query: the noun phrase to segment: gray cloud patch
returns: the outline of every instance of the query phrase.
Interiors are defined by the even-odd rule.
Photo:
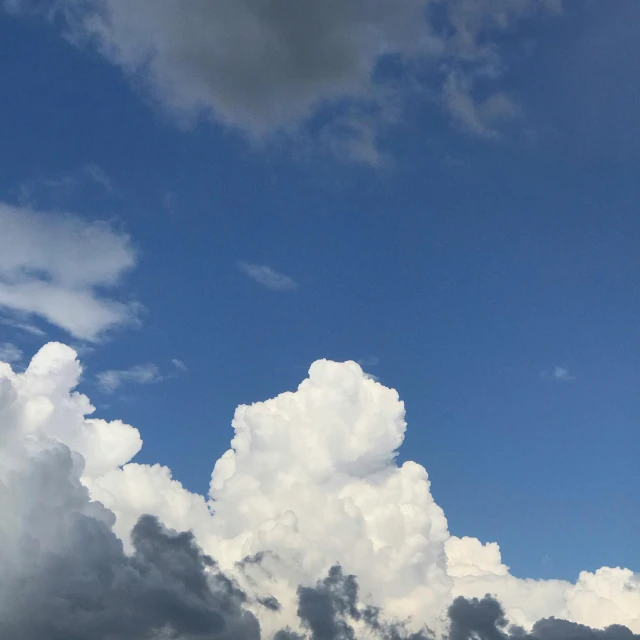
[[[441,636],[426,628],[417,632],[408,632],[405,624],[397,621],[385,621],[380,610],[374,607],[362,606],[358,601],[358,585],[355,575],[345,575],[340,566],[334,566],[326,578],[313,587],[299,587],[298,592],[298,613],[303,627],[309,630],[311,640],[351,640],[358,637],[354,624],[360,622],[368,631],[367,635],[377,637],[381,640],[640,640],[640,635],[634,634],[626,626],[616,625],[600,630],[561,619],[551,618],[537,621],[530,632],[508,623],[501,605],[497,600],[488,595],[481,599],[457,597],[448,609],[449,631]],[[277,640],[296,640],[290,631]]]
[[[216,0],[135,0],[5,0],[5,7],[16,13],[34,9],[60,24],[71,41],[92,46],[126,73],[132,82],[184,123],[204,115],[238,127],[255,137],[296,128],[328,105],[344,106],[322,131],[329,147],[345,150],[351,158],[378,165],[376,129],[398,117],[398,82],[382,83],[379,63],[391,58],[400,61],[405,70],[428,70],[433,76],[429,92],[441,95],[440,103],[467,131],[485,136],[492,136],[500,120],[518,113],[511,99],[497,88],[475,95],[474,79],[497,79],[506,68],[495,35],[538,11],[560,12],[561,0],[398,0]],[[354,108],[359,115],[355,120],[348,115]]]
[[[191,533],[171,533],[150,515],[141,518],[132,532],[133,555],[126,555],[120,542],[111,529],[113,515],[97,503],[90,502],[85,489],[77,480],[78,461],[64,445],[56,445],[31,458],[27,467],[13,473],[0,488],[2,505],[11,500],[13,517],[0,526],[2,578],[0,582],[0,637],[33,640],[138,640],[155,637],[189,640],[208,638],[253,640],[260,637],[259,625],[254,616],[243,608],[244,594],[217,569],[214,561],[201,553]],[[30,499],[37,487],[38,501]]]
[[[518,627],[508,625],[502,607],[498,601],[488,595],[481,599],[466,599],[458,596],[449,609],[450,627],[449,640],[640,640],[640,635],[633,634],[628,628],[620,625],[613,625],[603,630],[599,630],[565,620],[553,618],[544,619],[535,623],[530,634]]]
[[[410,633],[402,622],[384,620],[380,611],[377,607],[364,606],[359,603],[359,589],[355,575],[345,575],[341,567],[336,564],[329,572],[328,576],[314,587],[298,587],[298,615],[303,627],[309,630],[311,640],[353,640],[358,637],[355,627],[356,623],[367,629],[367,635],[382,640],[434,640],[434,634],[428,629]]]

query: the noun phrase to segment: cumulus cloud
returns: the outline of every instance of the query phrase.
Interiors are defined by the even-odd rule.
[[[0,560],[3,570],[0,580],[0,637],[27,640],[85,639],[106,640],[141,640],[152,637],[191,640],[198,638],[259,639],[259,625],[254,616],[242,607],[243,595],[196,545],[191,534],[169,532],[150,516],[140,518],[131,534],[133,552],[127,555],[111,528],[114,516],[101,505],[91,501],[87,491],[78,480],[82,460],[60,441],[46,437],[30,441],[19,428],[10,434],[4,424],[0,462],[0,504],[4,510],[0,531]],[[5,384],[2,409],[9,412],[20,401]]]
[[[8,312],[39,317],[63,329],[76,338],[93,341],[110,328],[132,322],[136,317],[136,307],[105,296],[102,291],[116,285],[124,273],[136,264],[135,253],[127,236],[117,232],[104,223],[90,223],[74,215],[35,211],[31,208],[0,204],[0,308]]]
[[[23,373],[15,373],[8,364],[0,365],[0,532],[0,636],[23,638],[179,638],[230,637],[328,640],[361,637],[416,640],[448,633],[452,640],[561,639],[637,640],[640,624],[640,579],[629,569],[607,568],[581,573],[576,583],[520,579],[511,575],[497,544],[450,536],[445,515],[432,498],[427,470],[412,461],[398,466],[394,460],[405,433],[404,407],[396,392],[368,378],[356,363],[315,362],[297,390],[236,410],[231,448],[215,463],[208,498],[186,491],[166,467],[130,463],[143,444],[136,429],[119,421],[108,422],[91,417],[94,410],[87,397],[75,391],[81,371],[74,350],[54,342],[43,347]]]
[[[108,370],[98,373],[96,377],[98,385],[103,392],[110,393],[114,392],[124,383],[137,384],[142,385],[160,382],[163,378],[157,365],[150,363],[141,365],[137,365],[125,370]]]
[[[242,261],[238,263],[238,268],[246,275],[260,284],[269,289],[276,291],[290,291],[296,289],[298,285],[292,278],[275,270],[267,265],[253,264]]]
[[[178,3],[173,0],[86,0],[80,4],[74,0],[5,0],[5,7],[15,13],[36,10],[63,24],[66,36],[74,42],[91,46],[124,71],[131,81],[182,122],[209,117],[240,128],[256,138],[284,130],[293,131],[329,106],[340,106],[329,125],[330,145],[340,148],[351,157],[373,165],[380,162],[375,135],[380,124],[389,121],[388,94],[395,93],[394,104],[403,104],[396,78],[386,80],[380,64],[389,59],[399,61],[406,75],[430,79],[429,93],[442,95],[441,103],[472,133],[493,136],[502,118],[511,118],[516,111],[512,99],[497,88],[478,96],[475,85],[478,79],[495,82],[506,69],[496,35],[538,12],[560,12],[562,0],[395,0],[299,0],[295,2],[248,0],[186,0]],[[352,108],[371,115],[354,120],[347,115]]]

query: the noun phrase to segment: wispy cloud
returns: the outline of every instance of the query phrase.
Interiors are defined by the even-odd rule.
[[[188,369],[186,365],[182,360],[175,358],[171,360],[172,363],[178,371],[186,372]]]
[[[84,172],[106,191],[112,194],[115,190],[111,179],[105,171],[98,165],[94,163],[89,163],[83,167]]]
[[[576,379],[565,366],[556,366],[550,371],[543,372],[540,376],[544,379],[551,380],[557,382],[570,382]]]
[[[12,343],[8,342],[0,344],[0,362],[11,363],[20,361],[23,357],[23,353],[21,349]]]
[[[146,385],[161,382],[164,378],[161,374],[158,367],[154,363],[139,364],[128,369],[118,370],[108,370],[98,373],[96,376],[97,383],[101,390],[106,393],[113,393],[124,384]]]
[[[171,379],[177,378],[179,375],[188,371],[186,364],[180,359],[174,358],[170,360],[174,370],[167,372],[162,372],[156,364],[152,363],[147,363],[133,366],[127,369],[123,369],[117,370],[113,369],[100,372],[96,375],[96,381],[100,389],[105,393],[112,393],[124,385],[146,385],[159,383]]]
[[[18,186],[18,200],[21,205],[34,207],[39,206],[63,206],[74,198],[85,191],[87,187],[98,187],[109,195],[113,195],[116,191],[112,180],[105,170],[96,163],[91,162],[70,171],[51,176],[27,179]]]
[[[566,382],[574,380],[574,377],[572,376],[567,368],[558,366],[559,367],[555,367],[552,373],[552,378],[557,381],[562,382]]]
[[[7,317],[2,317],[4,318],[0,318],[0,324],[11,327],[20,331],[22,331],[38,337],[42,337],[46,336],[46,332],[40,328],[26,321],[22,320],[15,319]]]
[[[253,264],[242,261],[238,263],[239,269],[246,275],[265,287],[275,291],[288,291],[295,290],[298,285],[291,277],[281,273],[266,265]]]

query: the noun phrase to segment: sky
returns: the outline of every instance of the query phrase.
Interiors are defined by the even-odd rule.
[[[418,0],[287,3],[90,0],[86,2],[5,0],[0,11],[0,73],[5,85],[0,107],[0,359],[22,372],[42,345],[55,340],[74,347],[84,367],[78,390],[90,397],[99,418],[135,425],[145,445],[133,462],[165,465],[188,491],[206,495],[214,464],[229,447],[235,408],[295,390],[315,360],[352,361],[405,402],[407,428],[397,461],[414,461],[428,469],[433,497],[446,513],[450,534],[499,543],[503,561],[515,577],[576,581],[580,572],[606,567],[638,568],[640,413],[639,241],[640,91],[637,80],[639,5],[635,0],[608,2]]]

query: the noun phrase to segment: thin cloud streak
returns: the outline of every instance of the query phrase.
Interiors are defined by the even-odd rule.
[[[237,265],[241,272],[268,289],[276,291],[293,291],[299,286],[293,278],[277,271],[267,265],[253,264],[242,261]]]

